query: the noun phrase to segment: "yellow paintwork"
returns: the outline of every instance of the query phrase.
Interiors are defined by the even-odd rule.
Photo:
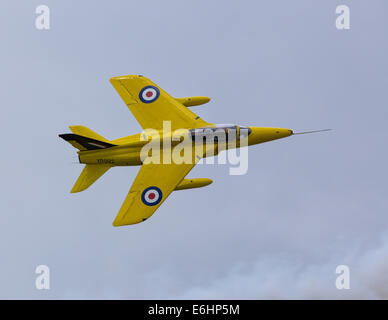
[[[196,178],[194,179],[184,179],[175,187],[174,191],[181,190],[191,189],[194,188],[198,188],[206,186],[212,183],[214,181],[213,180],[206,178]]]
[[[108,140],[86,127],[84,126],[78,125],[76,126],[69,126],[70,130],[75,134],[81,135],[82,136],[106,142],[110,142]]]
[[[80,192],[86,189],[91,185],[107,171],[111,168],[111,166],[105,165],[91,165],[87,164],[84,168],[72,189],[71,192],[72,193]]]
[[[287,137],[293,134],[292,130],[288,129],[278,128],[270,128],[254,127],[250,127],[252,131],[250,135],[248,137],[248,145],[253,145],[278,139]]]
[[[163,120],[170,120],[172,123],[172,130],[183,128],[193,128],[205,126],[209,124],[203,120],[176,100],[162,89],[145,77],[136,75],[128,75],[130,76],[114,77],[110,79],[111,83],[135,117],[143,129],[152,128],[157,130],[163,128]],[[160,91],[160,96],[156,101],[146,104],[139,99],[139,93],[145,86],[152,86],[157,87]]]
[[[179,98],[175,98],[175,100],[187,107],[189,107],[201,105],[209,102],[210,100],[210,98],[202,96],[197,96],[195,97]]]
[[[71,191],[73,193],[85,190],[113,166],[125,166],[142,165],[113,223],[114,226],[119,226],[139,223],[150,217],[174,190],[181,190],[202,187],[210,184],[213,180],[204,178],[190,179],[183,179],[201,158],[206,156],[206,151],[212,150],[216,156],[222,142],[206,145],[203,150],[198,151],[192,146],[192,164],[142,164],[140,154],[143,147],[151,138],[144,139],[144,133],[132,135],[113,140],[109,140],[83,126],[69,126],[74,135],[69,134],[61,135],[67,141],[80,150],[78,154],[80,162],[86,165]],[[216,125],[206,122],[186,107],[207,103],[211,99],[204,97],[174,98],[144,76],[130,75],[128,76],[114,77],[109,80],[143,129],[153,128],[162,137],[162,141],[169,140],[173,146],[181,141],[171,142],[171,138],[163,132],[163,121],[171,121],[171,130],[183,129],[183,134],[189,134],[191,129],[202,128],[218,128]],[[292,135],[292,130],[279,128],[249,127],[251,133],[244,139],[248,139],[248,145],[252,145],[286,137]],[[145,204],[143,197],[147,190],[154,187],[161,192],[159,201],[156,205]],[[151,102],[142,100],[140,93],[149,86],[160,92],[155,100]],[[236,147],[241,147],[238,140]],[[241,127],[237,127],[238,133]],[[165,152],[163,147],[161,153]]]
[[[142,165],[135,180],[132,185],[128,194],[120,210],[113,223],[113,226],[119,226],[138,223],[143,221],[150,217],[159,207],[176,187],[195,165],[198,160],[191,164],[154,164]],[[142,191],[151,186],[159,188],[162,193],[162,199],[160,203],[154,206],[147,206],[142,202],[141,197]]]

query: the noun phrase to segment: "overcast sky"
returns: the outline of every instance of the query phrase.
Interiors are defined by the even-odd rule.
[[[388,86],[387,2],[383,0],[205,1],[74,1],[7,1],[0,3],[1,119],[0,131],[2,138],[0,193],[0,298],[64,299],[95,298],[143,299],[148,298],[265,298],[388,298],[388,247],[387,146]],[[249,173],[230,177],[228,165],[197,165],[188,176],[210,178],[215,182],[206,188],[175,192],[148,221],[137,225],[114,228],[112,223],[138,171],[138,167],[113,168],[89,189],[79,194],[68,193],[82,169],[71,145],[58,138],[58,134],[69,132],[68,125],[84,125],[111,139],[140,132],[141,128],[109,82],[109,77],[142,73],[175,97],[202,95],[212,97],[211,103],[193,109],[208,122],[291,128],[296,131],[333,128],[331,132],[293,137],[249,148]],[[45,3],[51,10],[51,30],[40,31],[35,28],[35,7]],[[52,287],[47,291],[35,289],[35,267],[42,264],[50,266]],[[335,8],[342,3],[350,6],[351,30],[337,30]],[[336,290],[336,267],[342,263],[350,267],[350,290]]]

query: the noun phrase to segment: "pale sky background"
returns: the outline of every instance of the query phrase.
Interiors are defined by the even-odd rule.
[[[388,251],[387,146],[388,86],[387,0],[203,1],[15,1],[7,0],[0,3],[1,121],[2,150],[0,160],[2,170],[0,186],[0,298],[65,299],[226,298],[246,299],[388,298]],[[242,176],[229,176],[229,166],[196,166],[188,176],[212,178],[215,182],[207,188],[175,192],[147,222],[115,229],[112,223],[138,171],[138,167],[114,168],[87,191],[71,195],[69,191],[82,169],[74,149],[56,135],[68,132],[68,125],[84,125],[111,139],[140,132],[141,128],[109,82],[109,77],[142,73],[176,97],[203,95],[213,98],[211,102],[193,110],[209,122],[292,128],[296,131],[331,128],[335,131],[313,135],[297,136],[253,147],[249,151],[249,172]],[[35,287],[35,267],[41,264],[49,265],[51,272],[51,290],[39,292]],[[351,12],[351,30],[342,32],[335,28],[335,7],[341,4],[349,5]],[[39,32],[35,27],[35,8],[42,3],[51,8],[51,30]],[[350,290],[337,291],[335,267],[344,263],[350,267]]]

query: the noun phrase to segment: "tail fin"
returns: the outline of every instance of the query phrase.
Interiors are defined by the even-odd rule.
[[[76,148],[80,150],[81,151],[90,150],[94,150],[103,149],[115,146],[117,145],[106,142],[93,139],[79,135],[75,134],[60,134],[59,137],[60,137],[71,144]]]
[[[86,165],[74,185],[70,193],[74,193],[82,191],[88,188],[89,187],[99,178],[107,171],[111,168],[111,166],[101,165]]]
[[[69,126],[70,129],[74,134],[89,138],[105,142],[109,142],[110,141],[97,133],[86,127],[84,126],[76,125],[74,126]]]
[[[61,134],[58,136],[68,142],[81,151],[90,150],[94,150],[103,149],[111,147],[116,146],[116,144],[112,144],[107,139],[96,133],[86,127],[82,126],[69,126],[73,134]]]

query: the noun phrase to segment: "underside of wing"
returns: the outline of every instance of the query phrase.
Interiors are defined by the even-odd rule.
[[[163,121],[171,121],[171,129],[174,130],[184,128],[196,128],[208,125],[209,124],[186,107],[179,101],[175,99],[170,95],[147,78],[139,75],[127,75],[129,76],[114,77],[110,79],[111,83],[135,117],[143,129],[152,129],[161,130],[163,127]]]
[[[120,226],[140,223],[150,217],[159,207],[195,165],[199,158],[198,156],[197,160],[189,164],[143,164],[139,171],[137,176],[120,210],[113,223],[113,226]]]

